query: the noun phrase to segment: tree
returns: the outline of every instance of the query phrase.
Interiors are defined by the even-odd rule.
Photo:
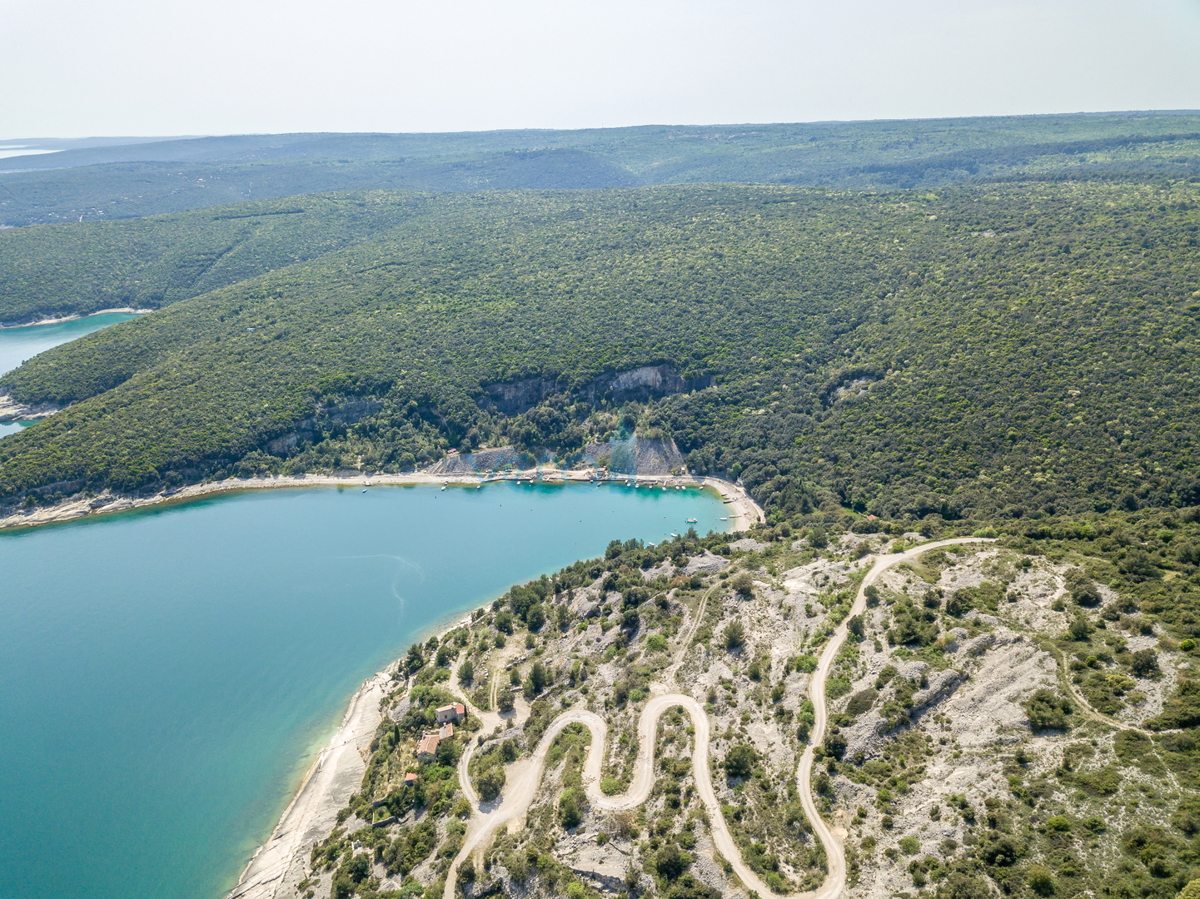
[[[407,670],[411,673],[420,669],[424,663],[424,658],[422,649],[419,644],[414,643],[409,648],[406,660],[406,664]]]
[[[723,635],[723,641],[725,649],[731,652],[735,652],[743,646],[745,638],[745,629],[741,621],[736,619],[725,628]]]
[[[459,667],[458,674],[459,682],[465,685],[469,685],[473,682],[474,676],[474,666],[472,660],[468,659]]]
[[[1094,583],[1089,581],[1083,582],[1076,582],[1071,589],[1071,598],[1077,605],[1091,608],[1099,605],[1101,601],[1101,596],[1098,589]]]
[[[1082,641],[1088,639],[1093,629],[1091,622],[1081,615],[1073,620],[1068,629],[1071,639],[1077,641]]]
[[[499,796],[506,782],[506,776],[502,767],[494,766],[486,769],[478,776],[477,785],[480,797],[485,801],[492,801]]]
[[[731,779],[744,779],[751,776],[758,759],[757,753],[752,746],[746,743],[739,743],[731,747],[722,764],[726,772],[727,777]]]
[[[525,684],[525,693],[527,697],[531,698],[541,694],[545,688],[548,678],[546,670],[543,664],[539,661],[534,663]]]
[[[665,879],[671,881],[678,879],[691,864],[691,857],[673,844],[669,844],[658,851],[655,856],[654,865],[656,872]]]
[[[865,635],[865,627],[862,615],[855,615],[848,620],[847,624],[848,632],[860,641]]]
[[[1189,881],[1178,894],[1178,899],[1200,899],[1200,879]]]

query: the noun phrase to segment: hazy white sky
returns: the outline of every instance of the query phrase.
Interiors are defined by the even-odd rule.
[[[1200,108],[1200,0],[741,0],[612,0],[602,3],[567,0],[286,0],[0,0],[0,138],[310,131],[434,131],[508,128],[801,121],[1147,109]]]

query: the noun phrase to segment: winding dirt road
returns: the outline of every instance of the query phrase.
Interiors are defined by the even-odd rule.
[[[480,806],[463,764],[460,768],[462,787],[474,808],[461,849],[448,870],[443,899],[455,899],[457,870],[462,861],[485,850],[501,827],[523,820],[535,797],[552,743],[565,727],[578,722],[590,730],[591,743],[584,767],[583,781],[589,802],[600,810],[634,809],[648,798],[653,782],[657,725],[663,713],[678,706],[689,714],[694,727],[693,774],[698,793],[708,811],[714,843],[746,888],[763,896],[777,895],[746,865],[725,821],[712,783],[709,762],[711,727],[707,714],[697,699],[679,692],[661,692],[669,687],[658,683],[650,689],[657,693],[644,708],[638,722],[639,751],[630,788],[624,794],[605,796],[600,789],[607,724],[599,715],[584,709],[571,709],[559,715],[545,732],[531,756],[509,765],[504,799]],[[842,843],[846,834],[830,827],[819,814],[811,786],[814,749],[823,741],[828,721],[826,683],[830,669],[848,634],[848,620],[866,609],[866,591],[888,568],[914,559],[928,551],[956,544],[993,542],[985,538],[955,538],[927,543],[904,552],[877,557],[864,577],[849,613],[823,649],[809,685],[815,720],[809,746],[804,750],[797,769],[798,790],[810,825],[826,851],[828,873],[822,885],[814,891],[793,894],[789,899],[836,899],[844,890],[846,878],[845,854]]]

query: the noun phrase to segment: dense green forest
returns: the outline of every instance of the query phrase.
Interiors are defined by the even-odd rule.
[[[0,380],[0,390],[23,402],[72,403],[65,411],[0,443],[0,495],[9,501],[49,501],[84,488],[145,489],[218,475],[334,469],[403,470],[456,449],[508,444],[567,460],[588,441],[622,431],[674,437],[694,470],[741,478],[776,518],[835,506],[889,517],[1012,518],[1200,503],[1196,317],[1200,309],[1200,184],[1115,179],[999,183],[917,191],[845,192],[784,186],[696,186],[585,191],[431,194],[374,192],[262,201],[150,220],[20,229],[0,234],[0,253],[30,260],[4,302],[35,295],[92,308],[133,288],[165,308],[44,354]],[[650,365],[669,374],[658,387],[621,392],[611,375]]]
[[[847,189],[936,187],[952,183],[1037,178],[1101,179],[1138,173],[1148,177],[1200,177],[1200,117],[1197,113],[1123,113],[839,123],[640,127],[567,131],[528,130],[449,134],[303,134],[212,137],[97,146],[45,145],[58,152],[0,160],[0,226],[149,216],[253,199],[352,189],[402,189],[428,191],[603,188],[710,182],[792,183]]]

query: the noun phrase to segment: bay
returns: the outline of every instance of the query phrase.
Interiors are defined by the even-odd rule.
[[[723,505],[711,492],[582,486],[521,486],[504,482],[477,489],[419,487],[328,488],[255,491],[0,535],[0,867],[5,897],[217,899],[231,886],[254,848],[266,837],[312,759],[336,726],[349,696],[363,680],[427,634],[517,583],[602,552],[611,538],[660,541],[695,517],[699,532],[725,529]]]
[[[32,357],[51,348],[137,316],[131,313],[103,313],[68,321],[39,325],[0,329],[0,375],[15,368]],[[0,438],[20,430],[29,424],[25,422],[0,422]]]

